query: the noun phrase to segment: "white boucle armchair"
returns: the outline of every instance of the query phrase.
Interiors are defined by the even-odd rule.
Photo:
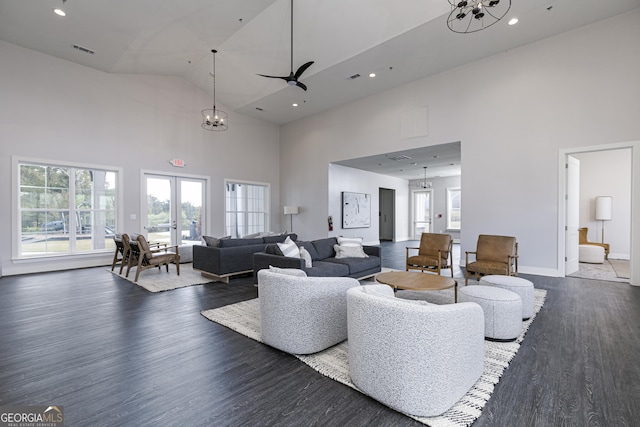
[[[258,289],[260,312],[261,338],[264,343],[291,354],[311,354],[325,349],[345,340],[347,336],[347,310],[346,293],[348,289],[359,286],[359,282],[353,278],[341,277],[307,277],[305,272],[301,270],[287,269],[278,273],[263,269],[258,272]]]
[[[442,305],[430,304],[424,301],[406,300],[394,297],[393,289],[386,285],[366,285],[347,291],[348,318],[349,370],[352,381],[362,392],[390,407],[406,414],[421,416],[434,416],[442,414],[465,395],[481,376],[484,366],[484,318],[482,309],[477,303],[462,303]]]

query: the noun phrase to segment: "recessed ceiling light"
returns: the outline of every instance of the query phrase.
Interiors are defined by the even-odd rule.
[[[293,103],[292,106],[294,107],[298,107],[298,104],[297,103]]]
[[[376,74],[375,73],[371,73],[370,72],[369,77],[372,78],[376,77]]]
[[[517,24],[519,20],[518,19],[518,18],[513,17],[515,18],[513,18],[508,21],[508,25],[512,26],[513,25]]]
[[[62,9],[58,8],[54,8],[53,11],[56,15],[63,17],[67,16],[66,15],[66,14]]]

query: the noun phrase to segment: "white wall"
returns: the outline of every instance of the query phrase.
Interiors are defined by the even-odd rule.
[[[333,217],[334,230],[329,232],[327,227],[324,232],[316,235],[308,234],[307,230],[303,228],[306,240],[325,236],[363,237],[365,244],[379,244],[379,188],[383,188],[395,190],[395,227],[394,231],[395,241],[401,241],[408,240],[409,232],[409,189],[406,180],[346,167],[334,164],[330,164],[328,168],[328,215]],[[371,212],[371,224],[370,228],[342,229],[342,202],[341,195],[343,191],[363,193],[372,195]],[[325,217],[325,228],[327,222]]]
[[[5,201],[0,211],[0,255],[2,271],[5,275],[102,264],[111,260],[112,254],[97,260],[78,257],[72,260],[41,263],[12,261],[11,234],[16,225],[10,202],[12,185],[11,156],[33,157],[53,161],[67,161],[121,167],[124,175],[123,204],[124,218],[118,232],[140,232],[140,169],[207,176],[211,177],[209,234],[220,236],[224,234],[224,178],[271,183],[272,228],[277,229],[279,222],[279,126],[229,112],[229,130],[221,133],[204,131],[200,126],[200,110],[210,105],[211,97],[180,78],[157,76],[107,74],[0,41],[0,199]],[[185,159],[186,168],[172,168],[168,161],[173,158]],[[136,214],[136,220],[129,220],[130,214]]]
[[[584,27],[333,109],[283,126],[281,130],[281,189],[284,198],[293,197],[310,210],[303,220],[303,228],[311,235],[324,235],[329,201],[317,195],[327,194],[327,164],[333,161],[461,140],[463,204],[464,213],[460,251],[473,250],[480,233],[514,235],[518,239],[521,271],[537,274],[558,275],[562,268],[559,264],[559,170],[558,155],[562,149],[640,140],[640,81],[637,77],[640,60],[640,10]],[[399,125],[402,113],[426,105],[429,110],[429,136],[402,140]],[[637,250],[631,254],[640,269],[640,222],[634,229]],[[634,186],[634,206],[640,202],[640,187]],[[632,282],[640,285],[640,274],[632,272]]]
[[[605,242],[610,244],[610,258],[617,259],[630,259],[631,201],[631,149],[614,150],[572,154],[580,161],[580,227],[588,227],[589,231],[588,235],[589,241],[602,242],[602,221],[595,221],[595,196],[612,196],[612,221],[604,221],[604,228]]]

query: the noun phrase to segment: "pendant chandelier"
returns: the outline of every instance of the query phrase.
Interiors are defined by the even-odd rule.
[[[489,27],[497,22],[505,16],[510,9],[511,5],[511,0],[448,0],[452,8],[452,10],[447,20],[447,24],[450,30],[457,33],[471,33],[479,31]]]
[[[202,110],[202,128],[203,128],[209,131],[226,131],[228,128],[228,117],[227,113],[221,110],[216,107],[216,90],[215,79],[216,75],[215,70],[215,55],[218,51],[214,49],[212,50],[213,58],[213,71],[211,75],[213,79],[213,105],[212,109],[206,109]]]
[[[424,170],[424,181],[420,182],[417,183],[417,187],[424,189],[428,189],[432,188],[432,182],[428,181],[427,180],[427,168],[425,165]]]

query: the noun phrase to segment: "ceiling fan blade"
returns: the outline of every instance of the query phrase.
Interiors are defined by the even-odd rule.
[[[315,61],[312,61],[308,62],[299,67],[295,74],[296,79],[300,77],[314,62]]]
[[[278,79],[282,79],[286,81],[290,80],[289,79],[289,76],[273,76],[260,74],[256,74],[263,77]]]
[[[296,81],[296,86],[297,86],[306,91],[307,90],[307,86],[304,84],[298,81]]]

